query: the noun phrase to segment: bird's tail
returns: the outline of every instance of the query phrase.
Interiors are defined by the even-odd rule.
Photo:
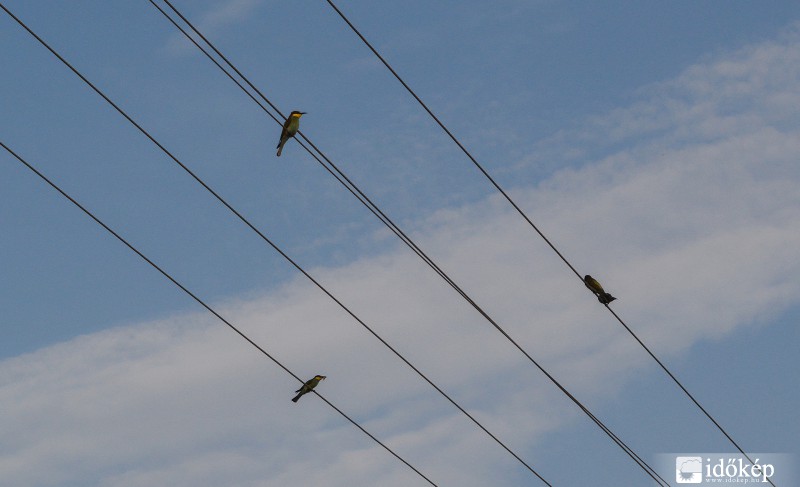
[[[280,157],[284,143],[282,140],[278,145],[277,148],[277,157]]]
[[[298,402],[299,398],[304,394],[301,392],[300,391],[292,400],[292,402]]]
[[[613,297],[611,294],[606,292],[607,293],[602,293],[599,297],[600,302],[604,304],[608,304],[617,299],[617,298]]]

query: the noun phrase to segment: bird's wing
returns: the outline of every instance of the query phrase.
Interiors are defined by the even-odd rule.
[[[289,126],[291,122],[291,117],[287,118],[283,125],[280,137],[280,140],[283,140],[287,135]]]
[[[587,285],[594,291],[599,293],[603,293],[604,291],[603,287],[600,284],[596,279],[592,278],[588,281]]]

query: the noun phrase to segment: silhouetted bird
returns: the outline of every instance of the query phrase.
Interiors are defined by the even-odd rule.
[[[608,304],[616,299],[615,297],[605,291],[598,281],[587,274],[583,279],[586,286],[588,288],[597,296],[599,301],[603,304]]]
[[[295,392],[299,393],[291,400],[296,403],[303,395],[312,391],[317,385],[320,381],[326,379],[326,376],[316,375],[315,377],[307,381]]]

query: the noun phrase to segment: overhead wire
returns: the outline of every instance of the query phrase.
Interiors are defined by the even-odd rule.
[[[655,470],[618,437],[534,359],[527,352],[457,284],[398,226],[367,196],[306,136],[299,131],[298,134],[314,151],[302,143],[299,144],[304,149],[380,220],[430,267],[502,334],[531,362],[594,422],[630,457],[650,476],[658,483],[666,483]],[[281,111],[201,32],[168,0],[162,0],[201,39],[262,99],[277,113],[283,118]],[[152,0],[147,0],[210,60],[277,123],[281,124],[280,118],[276,117],[204,48],[158,5]]]
[[[302,384],[305,382],[280,361],[250,338],[243,332],[175,278],[143,253],[116,231],[110,227],[92,212],[81,204],[64,190],[0,140],[0,146],[37,176],[93,220],[109,233],[186,294],[274,363]],[[419,470],[367,430],[317,391],[311,390],[321,399],[339,414],[421,477],[431,485],[437,485]]]
[[[551,375],[544,369],[478,305],[423,251],[387,216],[316,146],[304,134],[297,132],[316,152],[315,153],[301,143],[302,147],[358,199],[362,203],[439,275],[517,348],[581,409],[627,454],[652,477],[657,477],[663,481],[660,476],[629,447],[573,396]],[[282,117],[280,110],[222,53],[168,0],[163,0],[193,31],[200,38],[253,90],[274,110]],[[166,18],[210,60],[277,123],[282,123],[232,75],[171,17],[152,0],[147,0]],[[320,159],[320,155],[331,167],[326,166]]]
[[[546,485],[551,486],[537,471],[497,437],[423,373],[360,318],[263,233],[159,142],[146,130],[107,96],[61,55],[0,2],[0,8],[75,74],[88,86],[100,96],[131,124],[152,142],[174,162],[201,185],[242,222],[252,230],[265,242],[269,245],[324,293],[352,318],[377,339],[463,414]]]
[[[391,73],[437,124],[517,212],[535,231],[583,283],[583,278],[575,268],[550,240],[534,223],[531,219],[459,140],[433,112],[427,105],[355,26],[349,19],[335,4],[332,0],[325,0],[330,6],[348,26]],[[752,463],[753,461],[748,455],[722,426],[699,402],[667,367],[655,355],[633,331],[606,303],[605,306],[626,330],[646,351],[672,380],[717,428],[729,441],[734,447]]]
[[[255,96],[232,75],[212,56],[178,23],[156,3],[152,0],[147,0],[176,28],[190,41],[233,82],[277,124],[282,126],[285,115],[268,99],[262,94],[231,64],[227,60],[198,30],[194,31],[217,52],[229,65],[233,69],[251,86],[278,115],[277,117]],[[297,143],[310,155],[333,177],[378,218],[401,240],[406,240],[405,236],[385,220],[385,215],[360,193],[357,188],[353,189],[348,183],[346,176],[335,167],[331,168],[311,149],[301,140],[296,139]],[[184,18],[172,5],[168,5],[194,29],[193,25]],[[299,136],[306,140],[302,133],[298,132]],[[420,255],[423,260],[427,258]]]

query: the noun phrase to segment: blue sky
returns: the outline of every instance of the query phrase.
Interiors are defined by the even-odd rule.
[[[618,299],[613,306],[746,450],[798,454],[797,322],[800,315],[800,166],[796,163],[800,142],[800,7],[794,2],[616,2],[601,6],[578,2],[394,2],[388,6],[355,0],[339,5],[581,272],[595,274]],[[292,380],[4,153],[0,181],[3,339],[0,343],[1,473],[20,486],[254,485],[414,485],[420,479],[311,396],[291,404]],[[275,159],[279,128],[175,30],[148,2],[3,2],[9,8],[287,252],[555,485],[645,485],[646,477],[550,384],[293,142]],[[661,453],[726,452],[732,448],[623,331],[350,32],[325,2],[228,1],[176,3],[283,111],[304,110],[302,129],[538,360],[647,460]],[[534,479],[239,222],[5,14],[0,15],[0,135],[9,145],[302,376],[329,375],[320,391],[441,485],[535,485]]]

